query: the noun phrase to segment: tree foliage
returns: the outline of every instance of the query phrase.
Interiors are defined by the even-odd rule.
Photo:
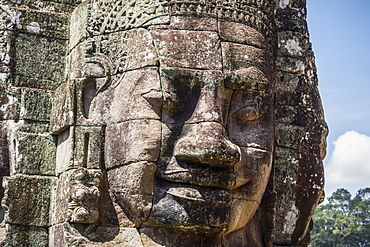
[[[330,196],[327,204],[319,205],[313,217],[314,224],[314,228],[311,232],[311,247],[370,247],[370,188],[360,189],[357,193],[353,200],[349,191],[343,188],[339,189]]]

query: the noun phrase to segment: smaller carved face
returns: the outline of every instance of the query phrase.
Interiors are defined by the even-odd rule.
[[[71,178],[70,195],[70,199],[68,205],[69,221],[75,223],[95,223],[98,219],[99,215],[98,206],[98,202],[100,195],[100,184],[102,177],[102,173],[99,171],[89,170],[81,168],[75,171],[74,172]]]

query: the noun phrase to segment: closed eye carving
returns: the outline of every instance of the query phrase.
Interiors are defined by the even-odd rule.
[[[230,114],[230,118],[237,120],[237,121],[239,124],[243,124],[249,121],[253,121],[258,119],[262,117],[266,111],[266,107],[264,107],[257,105],[247,105],[243,107],[238,109]]]
[[[247,122],[256,120],[262,117],[266,113],[267,109],[266,103],[264,102],[265,96],[257,92],[245,91],[236,91],[233,96],[231,103],[230,111],[229,115],[229,119],[234,119],[239,124],[244,124]]]

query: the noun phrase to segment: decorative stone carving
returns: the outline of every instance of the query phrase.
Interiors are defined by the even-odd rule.
[[[178,247],[197,246],[307,246],[311,216],[323,193],[323,177],[322,160],[325,155],[325,138],[327,130],[318,93],[313,57],[307,33],[304,1],[256,0],[203,1],[155,0],[123,1],[99,0],[40,1],[36,4],[16,2],[10,7],[2,1],[0,6],[12,19],[9,28],[0,21],[0,44],[7,44],[0,52],[0,79],[5,78],[0,86],[0,99],[8,99],[10,112],[0,124],[1,136],[17,153],[12,156],[7,150],[1,153],[1,169],[12,173],[5,193],[6,223],[11,226],[4,243],[14,244],[22,228],[29,231],[21,244],[33,244],[39,236],[44,245],[55,246],[174,246]],[[41,215],[17,217],[17,193],[25,191],[28,183],[36,193],[26,212],[41,208]],[[47,159],[33,159],[31,150],[42,150]],[[25,58],[22,52],[30,48],[35,60]],[[19,120],[19,129],[2,127]],[[26,193],[21,193],[19,202],[24,203]],[[36,13],[44,17],[39,22]]]
[[[91,224],[97,222],[99,217],[99,213],[98,202],[101,194],[100,190],[100,186],[102,179],[102,173],[99,171],[95,171],[87,170],[82,168],[77,170],[72,174],[71,181],[70,196],[68,206],[68,211],[69,217],[68,221],[72,223],[86,223]]]

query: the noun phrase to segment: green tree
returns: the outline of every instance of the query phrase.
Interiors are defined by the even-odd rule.
[[[314,228],[311,232],[311,247],[370,247],[370,188],[360,189],[357,193],[353,200],[349,191],[343,188],[336,190],[328,199],[328,204],[319,205],[313,217],[314,224]]]

